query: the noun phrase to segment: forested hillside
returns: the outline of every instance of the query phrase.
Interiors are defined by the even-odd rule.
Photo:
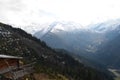
[[[110,75],[104,74],[104,73],[91,68],[87,67],[75,60],[70,56],[66,54],[62,53],[59,53],[49,47],[43,42],[29,34],[28,34],[24,31],[18,28],[13,28],[9,25],[8,25],[1,23],[0,24],[0,54],[4,54],[11,55],[20,56],[24,58],[24,62],[26,63],[37,62],[35,65],[35,73],[38,74],[44,73],[44,74],[48,75],[49,80],[50,79],[61,80],[69,79],[67,80],[112,80],[112,77],[108,76]]]

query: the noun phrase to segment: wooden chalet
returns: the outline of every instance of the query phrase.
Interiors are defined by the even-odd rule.
[[[0,55],[0,80],[23,80],[20,78],[24,78],[23,77],[32,73],[33,73],[33,65],[34,63],[23,65],[25,64],[21,64],[21,62],[23,58],[21,57],[12,56],[4,55]]]

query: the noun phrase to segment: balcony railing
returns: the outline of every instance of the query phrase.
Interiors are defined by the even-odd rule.
[[[35,63],[30,63],[32,64],[27,64],[19,67],[15,66],[9,66],[8,68],[1,70],[0,69],[0,74],[9,73],[13,76],[12,77],[14,80],[22,77],[26,75],[30,74],[34,72],[34,68],[33,70],[34,66]]]
[[[10,67],[0,70],[0,74],[3,74],[11,71],[18,68],[19,67],[13,66],[8,66]]]
[[[15,71],[13,71],[13,78],[16,79],[20,78],[31,73],[33,73],[33,66],[29,67],[31,66],[27,67],[29,66],[23,68],[23,69]]]

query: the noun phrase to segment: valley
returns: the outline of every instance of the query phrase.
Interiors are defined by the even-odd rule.
[[[0,23],[0,54],[16,56],[23,57],[23,58],[22,62],[26,63],[30,63],[35,62],[37,63],[33,65],[34,67],[34,73],[32,74],[37,80],[37,78],[57,80],[89,80],[113,80],[112,76],[106,73],[96,69],[89,66],[87,66],[83,63],[82,63],[75,59],[70,55],[60,51],[55,51],[57,50],[50,48],[52,47],[47,46],[47,44],[39,39],[38,39],[30,34],[26,33],[26,32],[19,28],[14,28],[11,26],[6,24]],[[31,77],[28,76],[28,79],[31,80]],[[40,76],[43,75],[43,77],[37,77]]]
[[[46,28],[39,30],[41,31],[37,30],[39,32],[32,32],[36,34],[29,34],[19,28],[12,28],[12,26],[1,23],[0,32],[0,38],[1,36],[0,43],[0,52],[5,54],[21,56],[25,58],[25,62],[37,61],[35,77],[38,77],[38,75],[44,75],[44,77],[39,77],[40,79],[44,78],[47,79],[52,77],[52,79],[70,79],[81,79],[86,80],[89,76],[92,80],[96,79],[97,74],[98,75],[103,77],[99,79],[102,80],[105,78],[110,80],[111,79],[112,80],[113,73],[116,77],[114,79],[119,80],[120,76],[120,73],[118,73],[117,69],[120,69],[119,60],[120,60],[119,49],[120,45],[119,40],[120,42],[120,36],[119,31],[120,33],[120,27],[118,22],[114,21],[114,22],[109,24],[109,21],[107,22],[96,25],[91,25],[91,28],[83,29],[81,25],[73,23],[59,22],[55,22],[51,24],[47,24],[47,28]],[[86,73],[86,76],[82,75]],[[91,76],[93,73],[92,78]],[[30,59],[30,61],[27,60]],[[74,70],[71,69],[75,68],[74,69]],[[109,70],[106,69],[110,68],[109,69]]]
[[[119,45],[120,35],[120,20],[118,19],[114,20],[112,20],[101,23],[90,25],[89,24],[87,28],[82,28],[82,26],[71,22],[72,23],[62,22],[53,22],[47,26],[51,28],[49,30],[45,29],[43,30],[47,32],[41,37],[38,35],[40,35],[44,32],[40,31],[38,31],[33,34],[35,36],[39,39],[46,42],[46,44],[54,49],[63,49],[69,52],[72,56],[76,56],[77,59],[79,59],[79,56],[83,57],[89,60],[87,62],[91,62],[90,61],[96,62],[92,65],[97,64],[99,64],[105,66],[105,67],[109,67],[109,66],[113,68],[120,68],[120,61],[119,63],[120,57],[119,51],[120,43]],[[87,61],[85,60],[82,61],[85,62]]]
[[[120,9],[120,0],[0,0],[0,63],[0,80],[120,80]]]
[[[110,71],[115,75],[114,79],[116,80],[120,80],[120,70],[114,69],[107,69]]]

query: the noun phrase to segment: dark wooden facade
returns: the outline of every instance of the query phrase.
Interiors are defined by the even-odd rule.
[[[18,67],[19,65],[19,60],[17,59],[2,59],[4,58],[0,59],[0,71],[13,66],[14,67]]]
[[[20,64],[20,61],[23,59],[21,57],[9,56],[4,55],[0,55],[0,75],[3,75],[6,79],[4,80],[11,80],[9,79],[14,80],[16,80],[21,78],[26,75],[31,74],[33,71],[33,66],[32,65],[34,64],[25,64],[27,65]],[[1,78],[0,80],[2,80]]]

